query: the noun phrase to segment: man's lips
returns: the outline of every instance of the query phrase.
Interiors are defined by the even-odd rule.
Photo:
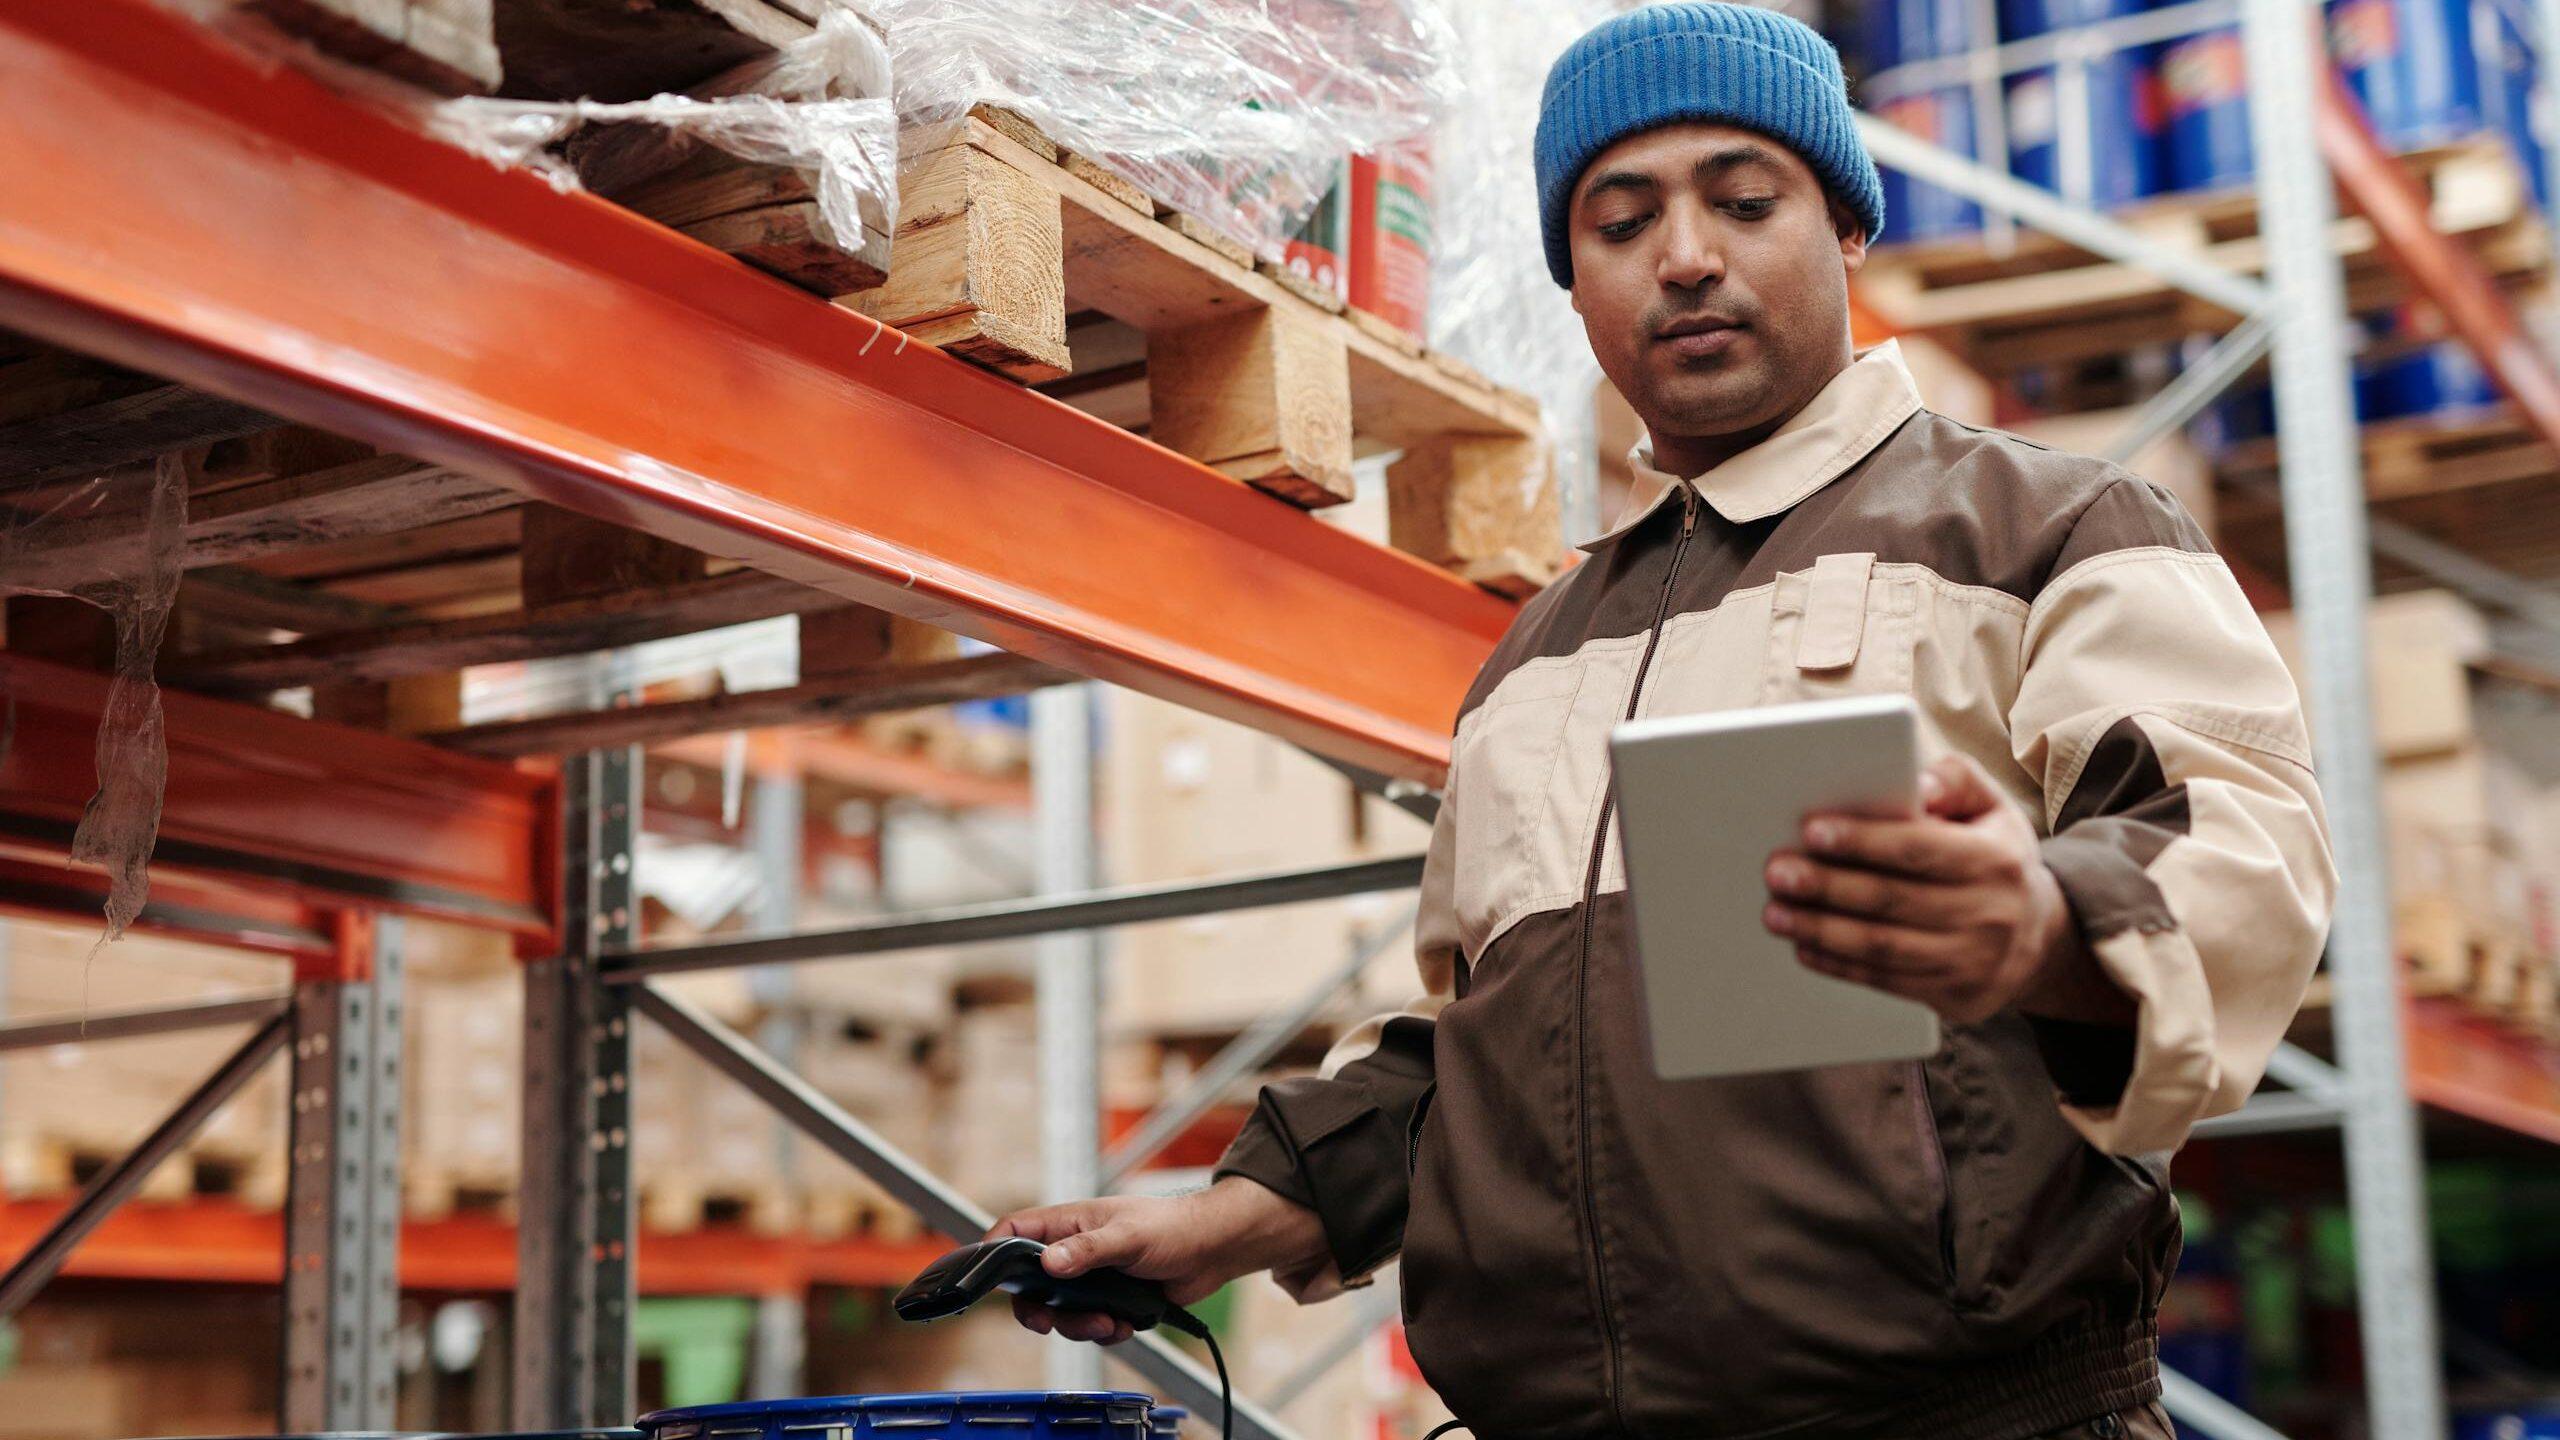
[[[1655,339],[1666,340],[1688,335],[1710,333],[1716,331],[1742,328],[1739,321],[1711,315],[1697,315],[1678,318],[1655,329]]]
[[[1747,332],[1740,322],[1715,317],[1695,316],[1675,320],[1655,330],[1655,340],[1682,359],[1702,359],[1728,351]]]

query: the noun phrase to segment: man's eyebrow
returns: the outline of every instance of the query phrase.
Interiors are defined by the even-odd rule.
[[[1715,178],[1736,169],[1748,166],[1764,166],[1776,169],[1784,168],[1776,154],[1763,146],[1745,142],[1720,149],[1702,158],[1693,169],[1693,177],[1702,182]]]
[[[1642,172],[1629,170],[1613,170],[1599,174],[1588,182],[1582,189],[1580,201],[1586,202],[1608,192],[1621,190],[1650,192],[1658,188],[1657,181],[1651,176]]]

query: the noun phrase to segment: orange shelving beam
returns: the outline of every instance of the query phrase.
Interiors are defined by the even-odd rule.
[[[796,1236],[763,1236],[724,1227],[689,1232],[641,1234],[638,1249],[638,1285],[647,1294],[799,1293],[817,1284],[870,1287],[901,1286],[948,1246],[932,1237],[893,1241],[860,1236],[825,1240]],[[207,1197],[175,1203],[135,1202],[115,1212],[73,1253],[61,1272],[64,1276],[253,1284],[280,1283],[284,1250],[281,1213]],[[515,1288],[518,1240],[514,1225],[487,1215],[463,1214],[430,1221],[405,1221],[400,1242],[400,1283],[406,1289],[451,1292],[498,1292]],[[0,1202],[0,1254],[22,1253],[62,1211],[59,1200]]]
[[[459,755],[422,742],[304,719],[274,710],[169,691],[161,696],[168,766],[151,865],[157,909],[143,918],[153,928],[295,955],[328,954],[334,944],[317,909],[376,909],[432,915],[513,933],[536,952],[552,943],[560,803],[556,767],[540,762],[506,763]],[[8,706],[15,731],[0,752],[0,906],[96,920],[104,878],[65,865],[70,838],[97,784],[94,752],[110,684],[107,676],[0,652],[0,705]]]
[[[1051,663],[1231,718],[1382,772],[1436,783],[1460,698],[1515,606],[1439,570],[1293,509],[1185,458],[787,286],[647,219],[491,166],[289,68],[256,59],[151,0],[0,0],[0,323],[406,454],[502,478],[534,498],[652,532]]]

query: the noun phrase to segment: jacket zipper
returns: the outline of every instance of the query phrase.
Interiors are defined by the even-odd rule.
[[[1621,1343],[1612,1308],[1599,1231],[1599,1215],[1591,1164],[1592,1113],[1588,1008],[1588,974],[1593,943],[1593,912],[1615,798],[1613,793],[1605,796],[1591,844],[1582,899],[1582,915],[1575,974],[1575,1017],[1578,1098],[1577,1149],[1587,1245],[1598,1295],[1600,1321],[1605,1343],[1605,1382],[1613,1424],[1622,1433],[1626,1432],[1621,1385],[1622,1366]],[[1635,718],[1649,668],[1667,617],[1682,559],[1695,530],[1699,500],[1695,489],[1682,483],[1683,517],[1654,617],[1634,677],[1622,721]]]
[[[1951,1300],[1959,1286],[1956,1265],[1952,1186],[1948,1163],[1935,1117],[1931,1088],[1923,1061],[1911,1062],[1914,1105],[1923,1165],[1928,1169],[1938,1199],[1937,1232],[1939,1256]]]

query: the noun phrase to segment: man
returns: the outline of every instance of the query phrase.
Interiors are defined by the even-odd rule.
[[[2196,1119],[2240,1104],[2284,1030],[2317,958],[2335,885],[2295,689],[2226,567],[2167,493],[2121,470],[1926,412],[1891,345],[1852,357],[1846,290],[1884,216],[1876,171],[1857,140],[1836,54],[1811,30],[1768,11],[1677,3],[1621,15],[1574,45],[1549,76],[1536,152],[1548,257],[1607,373],[1649,428],[1637,503],[1566,577],[1527,604],[1464,700],[1422,887],[1417,942],[1430,1000],[1346,1038],[1321,1077],[1272,1085],[1208,1190],[1178,1199],[1114,1198],[1024,1212],[998,1228],[1048,1241],[1058,1274],[1105,1264],[1164,1279],[1178,1301],[1264,1267],[1303,1300],[1359,1283],[1400,1251],[1408,1338],[1427,1378],[1477,1436],[2025,1438],[2170,1434],[2158,1404],[2155,1317],[2179,1244],[2165,1161]],[[1812,969],[1928,1002],[1949,1024],[1932,1060],[1667,1084],[1650,1074],[1605,780],[1605,735],[1621,719],[1874,691],[1915,696],[1930,754],[1920,819],[1809,818],[1801,847],[1770,858],[1766,921]],[[1089,1340],[1126,1337],[1109,1319],[1021,1308],[1026,1325]]]

